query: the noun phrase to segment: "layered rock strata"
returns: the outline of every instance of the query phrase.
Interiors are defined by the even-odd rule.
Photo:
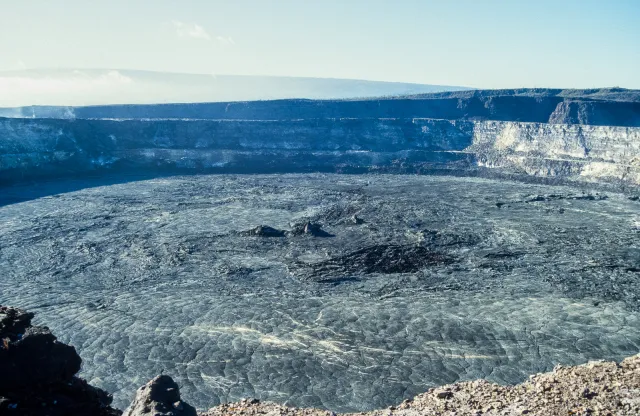
[[[161,120],[118,120],[0,119],[0,185],[23,180],[90,174],[143,172],[174,173],[228,172],[251,173],[320,171],[354,173],[368,172],[417,173],[445,173],[458,175],[515,176],[522,178],[551,178],[556,181],[606,183],[622,187],[640,185],[640,128],[487,121],[457,121],[426,119],[311,119],[287,121]]]
[[[110,105],[79,107],[39,106],[0,109],[0,116],[17,117],[85,119],[186,119],[235,120],[294,120],[320,118],[425,118],[480,121],[484,120],[593,125],[640,126],[640,93],[636,90],[613,88],[585,90],[534,89],[504,90],[481,90],[435,93],[402,97],[338,100],[319,100],[291,99],[259,101],[171,104],[127,105]]]

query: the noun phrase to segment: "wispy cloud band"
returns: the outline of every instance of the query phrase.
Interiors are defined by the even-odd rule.
[[[211,40],[211,37],[202,26],[194,23],[186,23],[179,21],[174,20],[172,23],[176,31],[176,33],[179,37],[199,39],[207,40],[207,41]]]
[[[199,39],[201,40],[210,41],[214,40],[222,45],[235,45],[235,41],[232,37],[219,35],[215,36],[210,35],[204,28],[204,27],[196,23],[188,23],[174,20],[172,22],[177,36],[183,38]]]

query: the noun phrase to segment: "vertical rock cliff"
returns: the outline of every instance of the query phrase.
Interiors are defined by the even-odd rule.
[[[476,155],[478,165],[494,169],[504,169],[517,171],[534,176],[549,176],[572,180],[616,182],[640,185],[640,129],[623,127],[530,123],[498,122],[477,122],[474,127],[473,144],[466,150]]]
[[[5,184],[29,178],[65,176],[90,172],[101,173],[154,172],[179,173],[202,172],[272,172],[321,171],[360,172],[367,171],[472,174],[514,174],[574,181],[601,182],[620,185],[640,185],[640,128],[498,121],[476,121],[405,118],[328,118],[292,120],[122,120],[0,119],[0,182]]]

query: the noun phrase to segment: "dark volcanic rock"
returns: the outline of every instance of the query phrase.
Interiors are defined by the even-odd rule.
[[[0,377],[0,389],[28,387],[33,384],[42,384],[59,383],[68,380],[80,370],[81,360],[73,347],[57,342],[56,337],[52,335],[47,327],[30,327],[31,319],[34,315],[17,309],[3,307],[0,311],[0,337],[2,341],[2,347],[0,351],[0,374],[11,374],[13,377]]]
[[[85,381],[73,376],[80,370],[81,360],[74,347],[60,343],[47,327],[31,327],[31,319],[35,316],[20,309],[0,306],[0,376],[0,410],[12,410],[21,415],[61,415],[80,414],[103,415],[119,415],[119,411],[108,407],[112,399],[106,392],[88,385]]]
[[[310,235],[316,237],[332,237],[333,235],[321,229],[321,225],[307,221],[302,223],[295,224],[289,234],[294,236],[303,235]]]
[[[31,324],[31,320],[34,316],[34,313],[29,313],[20,309],[0,306],[0,336],[2,339],[9,338],[10,341],[14,341],[20,338]]]
[[[241,233],[243,235],[249,236],[272,237],[281,237],[285,236],[285,232],[281,230],[276,229],[270,226],[260,225],[255,228]]]
[[[112,399],[111,395],[90,385],[85,381],[74,376],[70,381],[46,385],[36,385],[23,389],[9,389],[0,391],[0,414],[9,414],[31,416],[56,416],[79,415],[114,416],[121,416],[121,411],[108,407]]]
[[[423,246],[376,245],[358,250],[354,252],[332,258],[326,261],[309,264],[298,264],[290,270],[295,274],[300,274],[306,277],[319,282],[332,282],[336,279],[344,279],[344,275],[358,275],[378,273],[382,274],[405,273],[414,273],[430,265],[445,264],[449,263],[453,260],[447,255],[433,251]]]
[[[178,385],[174,382],[172,378],[166,375],[161,375],[156,377],[138,390],[135,398],[132,404],[125,412],[123,416],[143,416],[147,415],[152,416],[196,416],[196,409],[181,400]]]

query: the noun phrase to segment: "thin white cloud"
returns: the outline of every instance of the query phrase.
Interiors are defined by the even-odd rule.
[[[203,27],[195,23],[186,23],[179,21],[172,21],[177,34],[179,37],[186,38],[200,39],[210,41],[211,37]]]
[[[171,22],[173,25],[177,36],[183,38],[189,38],[210,41],[215,41],[219,44],[225,46],[235,45],[236,43],[232,37],[219,35],[213,36],[208,33],[203,27],[195,23],[187,23],[180,21],[174,21]]]
[[[235,41],[231,37],[217,36],[216,39],[220,44],[225,45],[235,45]]]

